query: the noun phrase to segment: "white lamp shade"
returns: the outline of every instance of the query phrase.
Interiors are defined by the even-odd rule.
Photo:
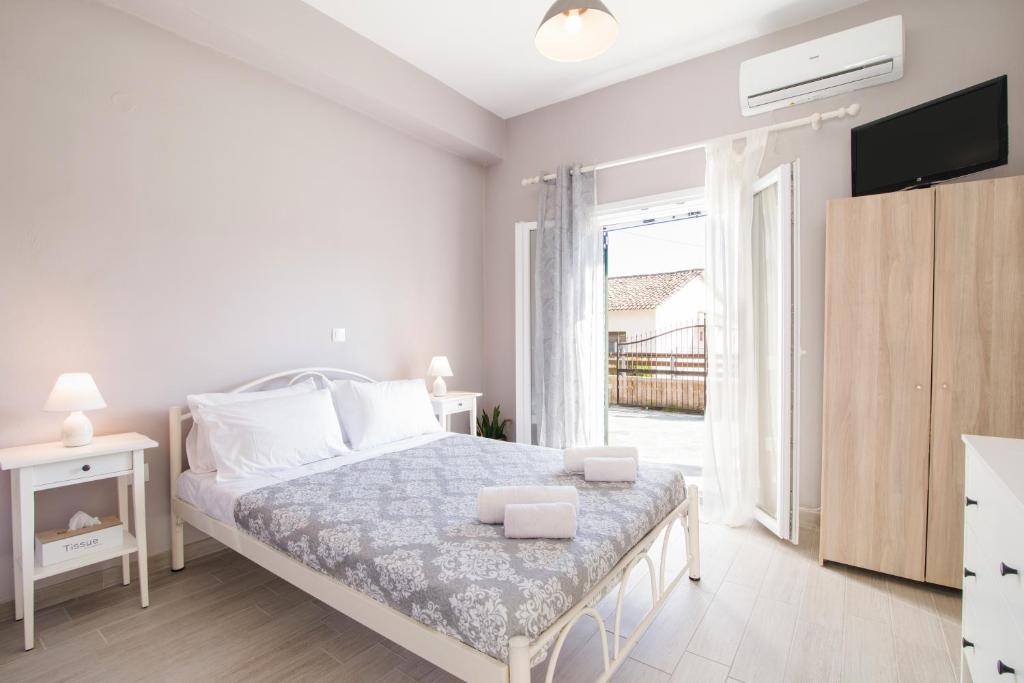
[[[431,360],[428,370],[428,376],[443,377],[452,377],[453,375],[452,369],[446,356],[434,356]]]
[[[50,412],[64,412],[92,410],[105,408],[106,404],[97,387],[90,373],[66,373],[59,376],[44,406],[44,410]]]
[[[554,61],[565,62],[581,61],[595,57],[607,50],[616,41],[618,33],[618,23],[604,4],[599,0],[557,0],[547,12],[535,36],[535,45],[542,55]]]

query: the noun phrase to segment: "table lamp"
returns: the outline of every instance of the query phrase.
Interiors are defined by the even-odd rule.
[[[437,397],[446,395],[447,389],[446,384],[443,378],[453,376],[452,369],[446,356],[435,356],[431,360],[428,370],[428,376],[436,376],[433,386],[433,395]]]
[[[92,424],[82,411],[105,408],[106,404],[99,391],[90,373],[64,373],[59,376],[44,406],[46,412],[70,412],[62,427],[62,444],[67,447],[83,446],[91,442],[93,434]]]

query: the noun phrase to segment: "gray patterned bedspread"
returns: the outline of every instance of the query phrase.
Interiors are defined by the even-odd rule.
[[[533,639],[584,596],[644,535],[685,499],[684,479],[679,469],[643,463],[636,484],[584,482],[582,476],[563,473],[561,451],[466,436],[451,436],[417,447],[258,489],[239,497],[233,513],[238,526],[261,541],[367,595],[489,655],[506,661],[509,637],[523,634]],[[505,539],[501,525],[486,525],[476,522],[477,491],[487,485],[536,484],[575,485],[579,491],[578,534],[574,540],[537,540]]]

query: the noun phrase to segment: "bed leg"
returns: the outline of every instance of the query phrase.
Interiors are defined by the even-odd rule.
[[[695,581],[700,581],[700,537],[699,514],[699,493],[696,485],[687,485],[687,496],[688,506],[686,518],[686,548],[689,579]]]
[[[171,571],[177,572],[184,569],[184,543],[183,520],[172,512],[171,517]]]
[[[513,636],[509,642],[509,655],[508,659],[509,671],[509,683],[530,683],[531,679],[530,660],[530,640],[524,636]]]

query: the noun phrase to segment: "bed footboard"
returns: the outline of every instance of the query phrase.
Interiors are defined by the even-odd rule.
[[[597,623],[602,641],[602,672],[594,683],[604,683],[613,675],[656,617],[667,598],[683,577],[683,569],[690,580],[700,580],[699,523],[699,495],[696,486],[688,485],[686,501],[676,508],[653,529],[578,604],[567,612],[533,642],[522,636],[512,637],[509,642],[509,683],[529,683],[531,679],[531,660],[546,648],[551,646],[544,683],[552,682],[562,646],[570,630],[582,617],[590,617]],[[640,562],[646,562],[649,574],[652,606],[620,648],[621,620],[624,596],[631,572]],[[666,571],[669,543],[674,524],[678,520],[683,529],[687,563],[670,581]],[[608,635],[602,616],[596,609],[596,603],[618,583],[619,587],[615,615],[614,641],[609,653]],[[650,550],[654,542],[664,530],[660,562],[657,572]]]

